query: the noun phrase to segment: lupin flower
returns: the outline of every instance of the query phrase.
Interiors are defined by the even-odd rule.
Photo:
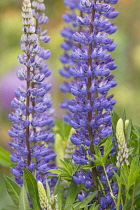
[[[77,23],[81,30],[76,32],[71,36],[76,43],[72,51],[71,56],[74,62],[69,70],[74,79],[70,82],[68,89],[66,82],[62,89],[70,91],[74,96],[76,98],[69,101],[65,101],[64,107],[68,107],[70,112],[72,112],[71,118],[69,118],[69,122],[76,131],[71,137],[72,142],[77,148],[76,152],[72,156],[75,163],[85,165],[90,163],[89,156],[94,158],[94,144],[98,144],[105,138],[112,134],[111,112],[116,102],[113,98],[113,95],[108,96],[109,90],[117,85],[113,75],[111,75],[111,71],[117,68],[117,66],[114,62],[114,60],[111,56],[110,52],[114,51],[117,46],[109,35],[113,34],[118,28],[109,20],[118,16],[118,12],[110,5],[114,5],[118,1],[101,1],[97,0],[93,1],[87,0],[80,0],[80,11],[82,11],[82,16],[77,16]],[[96,167],[95,167],[91,170],[85,171],[81,170],[74,175],[73,180],[78,184],[84,184],[87,189],[95,188],[93,189],[98,190],[98,182],[97,175],[100,173]],[[109,165],[106,169],[110,168],[108,175],[109,180],[113,174],[113,166]],[[106,183],[106,178],[103,173],[100,179]],[[108,188],[108,194],[110,191]],[[113,201],[112,205],[114,205]]]
[[[70,69],[71,74],[77,79],[71,82],[70,91],[75,97],[75,99],[71,100],[69,104],[69,109],[73,114],[73,119],[70,120],[70,123],[75,130],[76,128],[76,133],[72,135],[71,139],[72,143],[78,146],[77,151],[73,155],[73,160],[78,164],[85,164],[89,163],[88,156],[92,156],[94,153],[94,144],[98,144],[106,137],[112,134],[111,112],[116,101],[113,99],[113,95],[108,96],[108,91],[117,85],[113,75],[111,75],[111,71],[116,69],[117,65],[114,62],[114,60],[109,52],[114,51],[117,45],[113,42],[115,41],[107,35],[113,33],[118,29],[109,19],[115,18],[118,14],[114,7],[109,4],[115,4],[115,1],[105,1],[101,3],[101,1],[89,1],[81,0],[80,3],[82,9],[83,17],[77,17],[77,24],[87,29],[84,31],[77,32],[73,35],[73,39],[80,44],[80,48],[76,47],[72,52],[72,56],[76,64],[72,67]],[[95,188],[97,187],[97,171],[95,167],[93,170],[94,171],[92,175]]]
[[[18,71],[17,75],[20,80],[25,80],[26,87],[19,87],[15,92],[15,97],[11,104],[15,111],[9,115],[9,119],[14,123],[12,128],[9,132],[10,137],[14,138],[14,142],[8,143],[16,150],[11,156],[11,160],[15,163],[15,167],[12,167],[11,170],[15,177],[15,181],[20,185],[24,184],[23,183],[22,177],[23,175],[23,169],[26,168],[32,172],[36,171],[36,177],[37,181],[41,181],[45,186],[46,180],[47,171],[55,167],[55,165],[52,161],[56,156],[55,152],[51,148],[54,141],[54,135],[51,130],[51,129],[54,124],[51,112],[50,111],[52,103],[50,99],[47,94],[51,86],[44,81],[46,75],[49,71],[46,65],[47,64],[43,64],[43,59],[38,55],[42,52],[42,48],[38,44],[38,36],[36,32],[37,27],[34,22],[30,0],[24,0],[22,9],[23,25],[23,31],[24,33],[21,38],[21,47],[24,52],[23,54],[18,56],[18,61],[26,67]],[[41,0],[39,5],[37,9],[44,10],[44,6]],[[54,179],[47,179],[51,187],[54,183]],[[42,68],[46,69],[41,73],[40,69],[44,69]]]
[[[117,160],[117,164],[116,162],[117,167],[119,167],[123,166],[124,163],[128,164],[127,165],[129,164],[128,157],[128,150],[125,137],[124,130],[123,120],[121,119],[119,119],[117,123],[116,130],[116,136],[118,144],[118,149]],[[128,123],[129,125],[129,121],[127,119],[125,122],[125,128],[126,130]]]
[[[75,43],[72,37],[76,30],[77,29],[77,30],[81,31],[81,25],[78,30],[77,28],[77,24],[78,25],[76,21],[77,14],[76,16],[77,11],[80,7],[79,2],[80,4],[80,0],[68,0],[70,1],[64,0],[64,3],[69,9],[62,17],[65,22],[66,22],[67,26],[66,26],[61,30],[61,34],[64,38],[64,43],[61,44],[61,47],[64,51],[63,55],[60,56],[60,61],[62,62],[63,66],[63,68],[59,70],[60,75],[67,79],[67,80],[70,79],[75,80],[75,79],[71,73],[70,70],[70,66],[74,64],[75,62],[71,55],[71,51],[76,48],[77,43]],[[68,98],[65,98],[63,102],[60,105],[60,107],[66,110],[67,110],[67,115],[64,115],[64,120],[66,120],[68,122],[72,117],[72,113],[68,112],[69,100]],[[63,84],[60,85],[60,90],[65,93],[69,93],[70,91],[70,81],[64,81]],[[81,11],[79,9],[79,16],[80,14],[82,15]]]

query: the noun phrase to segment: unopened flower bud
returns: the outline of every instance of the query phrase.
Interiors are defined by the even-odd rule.
[[[118,143],[118,147],[119,151],[118,152],[117,161],[116,165],[119,167],[121,167],[124,163],[125,161],[128,166],[129,162],[128,159],[127,161],[128,157],[128,149],[126,143],[124,132],[124,128],[123,121],[122,119],[119,119],[117,123],[116,130],[116,135]],[[125,122],[126,127],[125,128],[128,126],[129,121],[128,120],[126,121]]]
[[[43,182],[38,181],[37,184],[39,197],[40,205],[43,210],[47,210],[47,199],[48,201],[47,197],[46,192],[42,183]]]

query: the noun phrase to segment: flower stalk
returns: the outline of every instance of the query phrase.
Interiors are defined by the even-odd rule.
[[[91,143],[90,147],[91,155],[93,154],[94,156],[95,152],[94,149],[94,145],[93,141],[94,137],[92,127],[91,128],[90,123],[92,119],[92,110],[88,112],[88,130],[89,136]],[[92,79],[90,76],[88,79],[87,89],[88,91],[88,100],[90,103],[91,108],[93,105],[92,96],[92,92],[91,94],[90,90],[92,83]],[[89,45],[88,54],[88,64],[90,70],[92,67],[92,59],[91,55],[92,55],[93,44],[92,41]],[[95,166],[92,170],[93,177],[93,181],[95,188],[95,190],[98,190],[98,186],[97,171]],[[96,10],[94,9],[92,9],[92,16],[90,24],[90,33],[91,35],[94,31],[94,28],[92,23],[94,22],[95,14]],[[94,99],[98,97],[98,93],[96,91],[94,94]],[[95,0],[94,4],[96,5],[96,0]]]

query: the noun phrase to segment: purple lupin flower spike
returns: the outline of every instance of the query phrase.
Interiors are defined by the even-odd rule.
[[[15,92],[15,97],[11,104],[15,111],[9,115],[9,119],[14,123],[11,130],[9,130],[9,134],[15,141],[8,143],[16,150],[11,156],[11,160],[15,163],[15,167],[12,167],[11,170],[15,177],[15,181],[20,185],[24,184],[23,183],[22,174],[23,176],[23,170],[25,167],[32,172],[36,171],[36,177],[37,181],[41,181],[45,185],[47,171],[55,167],[55,163],[49,162],[55,159],[56,154],[51,148],[52,144],[54,141],[54,135],[51,130],[51,128],[54,124],[50,111],[52,103],[49,98],[46,94],[51,86],[45,82],[45,74],[40,74],[40,68],[43,68],[42,59],[39,55],[43,49],[37,44],[38,36],[36,32],[36,26],[34,23],[30,0],[24,0],[22,9],[23,23],[23,31],[24,33],[21,38],[21,47],[24,53],[18,56],[18,61],[26,67],[18,71],[17,75],[20,80],[25,80],[26,84],[26,87],[19,87]],[[54,179],[48,179],[50,186],[54,184]],[[41,3],[40,9],[44,8]]]
[[[60,75],[67,79],[67,80],[70,79],[69,81],[64,81],[63,84],[60,85],[60,90],[65,93],[70,93],[70,86],[71,80],[75,80],[75,79],[71,73],[70,70],[70,66],[73,65],[74,65],[75,61],[71,56],[71,51],[78,45],[79,49],[81,44],[80,45],[74,42],[73,37],[74,32],[75,34],[76,29],[80,32],[82,29],[82,27],[77,24],[76,20],[77,14],[76,16],[77,10],[78,9],[79,10],[78,12],[80,16],[82,16],[82,12],[80,9],[80,0],[64,0],[64,4],[70,9],[70,11],[66,11],[66,13],[62,16],[64,21],[67,23],[67,26],[65,27],[61,30],[61,34],[64,38],[64,43],[61,44],[61,48],[64,50],[64,54],[60,56],[60,60],[63,64],[63,68],[59,70]],[[67,110],[67,114],[63,116],[65,121],[68,122],[72,117],[72,113],[68,112],[69,100],[68,98],[65,98],[63,102],[60,105],[60,107],[66,110]]]
[[[81,9],[83,13],[82,17],[77,16],[77,23],[87,30],[79,32],[76,32],[73,36],[74,41],[81,44],[80,48],[76,47],[72,52],[72,56],[75,61],[76,65],[70,68],[70,73],[77,79],[71,82],[70,92],[75,96],[75,99],[71,100],[69,104],[69,109],[73,114],[73,119],[69,120],[72,127],[78,131],[70,137],[73,144],[77,145],[78,149],[73,155],[73,159],[75,163],[85,165],[90,162],[88,156],[94,157],[94,144],[98,144],[106,137],[112,134],[111,112],[116,101],[113,99],[113,95],[108,96],[108,91],[117,85],[113,75],[111,75],[111,71],[117,68],[117,66],[114,61],[109,52],[113,51],[117,46],[112,39],[108,36],[114,33],[118,28],[108,19],[112,19],[118,16],[118,12],[109,4],[114,4],[118,1],[108,0],[109,1],[96,0],[92,1],[88,0],[81,0]],[[94,187],[98,191],[97,168],[93,168],[91,172],[90,170],[84,175],[82,170],[77,174],[74,177],[75,182],[84,184],[87,189]],[[86,176],[86,179],[82,178]]]

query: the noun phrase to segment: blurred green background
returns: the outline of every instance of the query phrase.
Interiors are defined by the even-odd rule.
[[[118,64],[118,69],[113,72],[116,76],[118,86],[112,90],[117,101],[115,108],[116,112],[122,113],[125,108],[128,117],[133,119],[134,124],[139,124],[140,120],[140,54],[140,1],[136,0],[120,0],[117,6],[117,10],[121,13],[115,21],[119,29],[115,35],[112,35],[118,45],[117,49],[113,54],[116,60],[116,64]],[[13,91],[19,83],[15,75],[19,65],[17,60],[17,56],[21,51],[19,42],[22,34],[21,27],[22,27],[21,18],[21,8],[22,0],[1,0],[0,3],[0,136],[1,134],[0,144],[5,148],[10,150],[8,143],[9,139],[7,131],[11,126],[11,124],[8,120],[8,115],[11,111],[9,107],[10,101],[13,96]],[[52,54],[51,58],[49,60],[49,65],[52,71],[52,75],[50,79],[53,83],[52,96],[53,103],[56,110],[56,115],[60,117],[62,113],[58,105],[63,99],[64,95],[59,91],[59,86],[62,80],[59,75],[58,69],[62,67],[61,63],[59,61],[59,57],[62,52],[60,44],[63,40],[59,33],[65,24],[62,20],[61,16],[65,11],[65,7],[63,4],[63,0],[45,0],[47,14],[50,20],[47,26],[47,28],[51,37],[51,42],[46,46],[51,50]],[[12,210],[12,207],[8,208],[7,206],[7,201],[10,203],[8,195],[3,193],[5,190],[3,185],[1,185],[0,194],[0,210],[4,209],[8,210],[8,209]],[[9,173],[10,172],[4,167],[0,169],[5,173]],[[2,182],[2,176],[0,175],[1,179]]]

